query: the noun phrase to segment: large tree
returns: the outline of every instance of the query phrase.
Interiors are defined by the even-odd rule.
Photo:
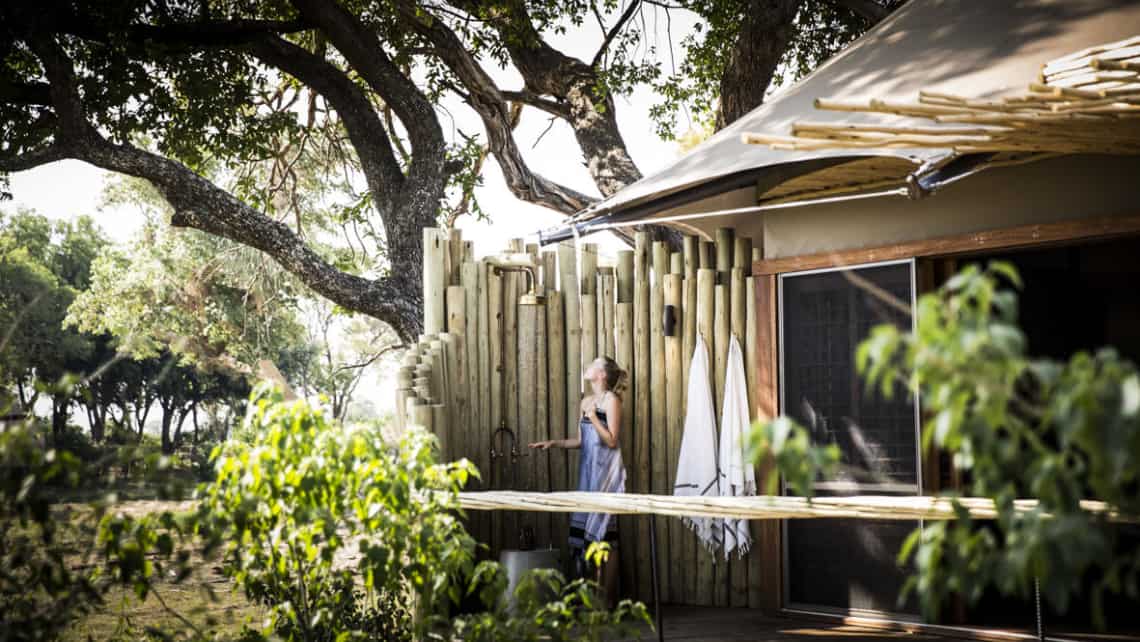
[[[512,133],[523,107],[540,111],[569,126],[598,193],[607,196],[641,177],[617,125],[615,97],[641,84],[654,84],[664,101],[654,112],[661,131],[669,134],[680,110],[723,126],[760,103],[778,73],[796,74],[822,60],[882,16],[893,2],[870,0],[597,1],[593,2],[430,0],[126,0],[110,3],[97,0],[12,0],[0,6],[0,173],[20,171],[67,157],[151,181],[173,208],[172,224],[201,230],[264,251],[316,292],[339,306],[387,321],[405,341],[421,331],[421,229],[473,208],[471,195],[488,153],[497,161],[508,188],[520,199],[570,214],[597,199],[531,171]],[[338,262],[309,242],[296,199],[304,190],[294,171],[297,162],[320,165],[359,174],[368,189],[345,200],[338,222],[370,230],[380,260],[373,267]],[[664,63],[652,55],[646,12],[682,12],[699,15],[698,28],[683,38],[682,68],[663,74]],[[588,22],[598,22],[598,49],[588,60],[570,56],[550,45],[550,37]],[[480,136],[445,135],[439,103],[458,97],[476,114],[484,130]],[[491,74],[495,67],[509,68],[521,78],[520,86],[502,87]]]

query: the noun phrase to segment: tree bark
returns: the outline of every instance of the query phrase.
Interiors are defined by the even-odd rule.
[[[747,4],[740,31],[731,51],[720,84],[720,104],[716,120],[716,130],[722,129],[763,103],[766,92],[770,85],[776,68],[788,46],[794,31],[793,22],[803,0],[750,0]]]

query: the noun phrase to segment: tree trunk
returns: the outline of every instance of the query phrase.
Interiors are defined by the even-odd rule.
[[[173,439],[173,448],[176,449],[181,445],[183,425],[189,413],[189,408],[182,410],[178,413],[179,417],[175,427]]]
[[[170,429],[172,424],[174,411],[173,406],[169,407],[165,404],[160,404],[162,409],[161,426],[161,452],[168,455],[173,452]]]
[[[53,438],[58,441],[66,428],[68,417],[68,413],[69,399],[60,395],[54,395],[52,399],[52,428]]]
[[[753,109],[762,104],[776,68],[787,48],[794,31],[793,22],[803,0],[751,0],[747,6],[738,37],[732,48],[721,79],[720,105],[716,121],[716,130],[722,129]]]

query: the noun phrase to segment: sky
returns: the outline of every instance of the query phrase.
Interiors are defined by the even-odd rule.
[[[66,160],[11,175],[12,201],[0,206],[5,209],[29,208],[54,219],[68,219],[85,214],[92,215],[114,241],[127,242],[145,221],[142,213],[127,206],[104,206],[103,189],[115,176],[80,161]],[[536,241],[536,232],[555,226],[565,218],[563,214],[516,199],[506,187],[497,163],[492,156],[484,166],[484,183],[475,194],[490,220],[483,223],[464,216],[458,223],[466,239],[474,241],[476,257],[500,252],[510,238],[522,237],[529,242]],[[532,171],[587,194],[600,195],[588,173],[570,126],[559,120],[551,127],[547,114],[526,107],[515,135],[518,145]],[[616,96],[618,124],[633,160],[646,176],[673,162],[679,154],[676,142],[661,140],[655,133],[648,111],[657,100],[650,89],[642,87],[629,96]],[[549,37],[552,45],[569,55],[590,61],[603,36],[597,23],[588,21],[583,25]],[[439,111],[446,134],[454,137],[457,130],[469,134],[483,131],[480,121],[470,109],[454,98],[441,104]],[[380,372],[359,387],[357,397],[369,401],[381,410],[392,407],[389,380]],[[669,70],[668,48],[670,44],[663,15],[646,12],[646,29],[652,34],[648,41]],[[600,233],[586,239],[598,243],[602,260],[612,259],[624,245],[609,233]],[[512,71],[484,65],[503,89],[521,89],[522,79]],[[674,44],[694,25],[693,16],[674,11],[670,27]],[[674,57],[679,61],[681,53],[675,46]],[[678,131],[683,132],[688,124],[681,122]]]

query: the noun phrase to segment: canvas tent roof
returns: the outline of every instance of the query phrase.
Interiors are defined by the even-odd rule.
[[[912,0],[856,42],[795,85],[725,128],[665,169],[640,180],[575,216],[575,222],[651,218],[682,203],[747,189],[754,194],[758,183],[770,188],[812,172],[826,183],[828,168],[855,159],[902,168],[945,159],[954,153],[949,149],[912,149],[895,148],[850,150],[782,151],[742,142],[743,132],[787,133],[793,122],[819,114],[812,105],[816,98],[910,100],[923,89],[987,99],[1019,92],[1038,74],[1042,63],[1080,49],[1140,34],[1140,0],[1029,0],[992,2],[983,0]],[[869,113],[849,112],[827,118],[851,123],[892,122],[898,117]]]

